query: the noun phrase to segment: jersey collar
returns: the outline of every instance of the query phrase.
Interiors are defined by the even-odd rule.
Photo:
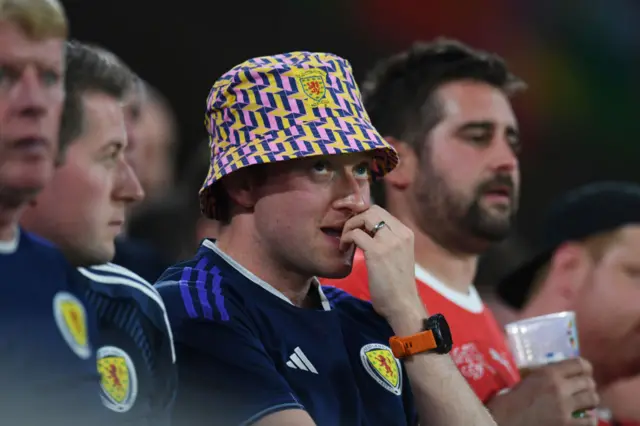
[[[202,246],[212,251],[224,260],[236,270],[248,279],[273,295],[290,304],[294,304],[281,292],[265,281],[255,275],[217,247],[214,241],[207,239],[202,242]],[[316,277],[313,277],[311,285],[312,291],[317,291],[322,305],[322,310],[327,311],[331,310],[330,304],[323,292],[320,283]]]
[[[471,285],[468,293],[463,293],[453,289],[441,281],[431,273],[417,264],[415,266],[415,275],[418,281],[427,286],[451,302],[472,313],[479,314],[484,310],[484,304],[475,287]]]
[[[11,254],[17,251],[19,243],[20,237],[20,233],[19,228],[16,228],[13,239],[8,241],[0,241],[0,254],[7,255]]]

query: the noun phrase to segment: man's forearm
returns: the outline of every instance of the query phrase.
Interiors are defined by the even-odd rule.
[[[457,369],[450,356],[437,354],[423,353],[406,358],[404,364],[414,397],[422,425],[437,426],[495,426],[496,424],[487,410]],[[420,313],[410,314],[405,312],[397,321],[391,323],[394,333],[399,336],[406,336],[420,332],[422,327],[422,321],[427,316]]]
[[[432,354],[417,354],[406,360],[404,365],[409,379],[421,422],[421,425],[438,426],[496,426],[492,417],[461,375],[449,356]]]

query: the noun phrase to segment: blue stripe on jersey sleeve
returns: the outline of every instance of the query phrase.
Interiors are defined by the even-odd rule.
[[[198,298],[199,303],[202,309],[202,312],[205,318],[209,320],[213,320],[213,312],[211,304],[209,302],[207,292],[207,279],[208,277],[206,271],[199,271],[198,276],[196,282],[196,290]]]
[[[197,264],[196,268],[188,267],[183,267],[178,281],[170,281],[160,282],[155,286],[162,292],[162,288],[174,287],[178,288],[184,308],[188,316],[193,319],[204,318],[202,319],[213,320],[219,319],[226,322],[230,320],[230,316],[225,303],[225,298],[222,287],[223,282],[223,278],[219,269],[215,266],[208,270],[199,269]]]
[[[229,321],[229,315],[227,311],[225,306],[224,297],[221,286],[222,278],[220,271],[217,267],[213,267],[210,271],[212,275],[212,286],[211,291],[214,296],[215,304],[221,317],[221,320],[225,321]]]
[[[213,320],[213,310],[209,300],[209,293],[213,294],[216,307],[222,321],[229,321],[229,316],[224,303],[224,296],[222,296],[221,284],[222,280],[220,269],[216,266],[208,267],[210,261],[206,256],[202,256],[199,260],[195,268],[198,272],[196,281],[196,285],[198,297],[203,314],[206,319]]]
[[[189,317],[194,319],[200,317],[196,311],[194,303],[191,294],[190,288],[191,276],[193,273],[193,269],[190,267],[185,267],[182,272],[182,274],[179,281],[175,282],[165,282],[157,284],[157,287],[161,292],[163,288],[175,285],[179,286],[181,297],[186,311]]]

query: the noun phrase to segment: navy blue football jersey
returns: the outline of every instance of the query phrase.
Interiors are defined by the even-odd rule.
[[[171,406],[175,397],[176,382],[175,351],[164,303],[154,287],[138,275],[123,267],[110,263],[102,265],[78,269],[89,281],[85,296],[90,306],[97,311],[99,339],[96,343],[97,368],[101,378],[101,397],[104,405],[107,409],[103,419],[106,425],[145,425],[162,426],[169,425]]]
[[[26,232],[21,232],[15,243],[0,244],[0,314],[2,319],[0,323],[0,425],[91,425],[104,414],[99,397],[99,376],[97,372],[93,341],[96,337],[94,316],[83,295],[84,279],[64,258],[61,252],[50,243]]]
[[[392,332],[385,320],[377,315],[370,304],[354,298],[338,289],[315,286],[322,309],[305,309],[294,306],[283,294],[251,273],[218,249],[212,241],[205,240],[194,259],[174,266],[166,271],[156,285],[166,304],[173,330],[178,360],[179,386],[173,417],[175,425],[251,425],[271,413],[289,409],[305,409],[318,425],[343,425],[380,426],[413,425],[417,423],[412,396],[402,364],[392,354],[387,344]]]

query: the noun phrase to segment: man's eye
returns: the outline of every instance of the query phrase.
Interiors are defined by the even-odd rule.
[[[326,161],[319,161],[315,163],[314,162],[313,169],[314,171],[319,172],[328,172],[329,170],[329,166]]]

